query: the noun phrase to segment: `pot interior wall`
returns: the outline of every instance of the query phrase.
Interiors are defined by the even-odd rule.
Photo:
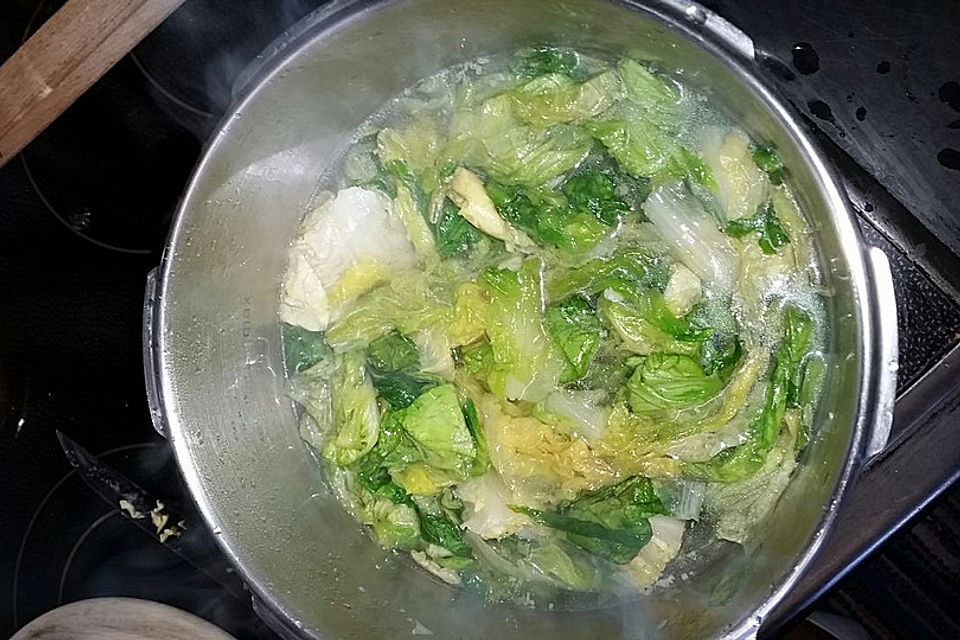
[[[533,638],[704,638],[741,623],[789,574],[820,523],[847,458],[855,422],[860,381],[859,320],[851,264],[860,260],[841,240],[854,232],[847,218],[831,209],[822,175],[791,132],[751,84],[710,54],[706,45],[660,23],[654,14],[631,6],[597,0],[560,3],[550,0],[480,0],[452,3],[445,0],[407,0],[357,10],[337,4],[327,12],[343,18],[331,27],[323,21],[304,31],[279,54],[287,58],[275,71],[254,77],[249,95],[213,142],[184,201],[165,261],[159,324],[161,392],[180,464],[211,525],[222,531],[222,541],[263,596],[314,635],[333,638],[395,638],[426,628],[442,638],[524,637]],[[687,82],[698,85],[754,134],[776,144],[790,170],[793,188],[814,225],[832,298],[828,300],[834,366],[817,437],[804,456],[804,463],[756,547],[722,549],[719,561],[669,589],[640,601],[629,597],[597,610],[542,612],[487,606],[413,568],[406,560],[386,553],[362,533],[324,488],[316,465],[298,435],[294,409],[286,394],[276,312],[286,249],[322,172],[344,149],[353,128],[401,90],[453,63],[544,41],[613,53],[636,52],[668,69],[682,69]]]

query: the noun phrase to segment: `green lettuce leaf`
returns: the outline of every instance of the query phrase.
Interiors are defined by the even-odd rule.
[[[409,503],[398,503],[382,497],[376,496],[368,507],[369,518],[367,522],[372,528],[379,542],[386,547],[396,547],[408,550],[416,548],[420,540],[421,532],[421,523],[414,508]]]
[[[704,402],[718,393],[723,388],[723,382],[718,375],[706,375],[694,359],[685,355],[654,353],[644,357],[638,357],[637,367],[626,386],[628,393],[627,399],[631,409],[636,413],[643,413],[683,407]]]
[[[700,365],[706,375],[717,374],[723,382],[728,380],[743,358],[743,349],[739,334],[739,325],[728,300],[715,296],[702,301],[693,307],[686,317],[695,328],[711,329],[710,337],[702,343],[699,359]]]
[[[463,479],[469,475],[478,452],[474,439],[467,425],[458,400],[456,389],[452,384],[444,384],[425,391],[414,400],[404,411],[402,418],[403,429],[417,445],[422,454],[424,462],[436,468],[458,473]]]
[[[522,122],[540,127],[564,123],[579,122],[599,115],[610,107],[620,94],[620,82],[617,72],[610,70],[601,73],[582,83],[577,83],[565,75],[557,73],[540,76],[508,94],[513,101],[514,113]]]
[[[618,564],[624,564],[632,560],[651,537],[650,516],[667,513],[656,494],[649,478],[634,476],[617,485],[586,493],[575,500],[562,506],[554,513],[521,506],[510,507],[532,518],[541,524],[565,532],[567,540],[594,554]]]
[[[285,323],[281,327],[281,336],[285,363],[288,370],[295,372],[300,372],[312,367],[324,359],[332,356],[329,348],[324,341],[322,332],[310,331],[299,326]]]
[[[715,185],[710,170],[702,160],[679,142],[676,134],[680,127],[678,107],[679,95],[674,87],[633,60],[623,59],[617,69],[629,100],[614,116],[585,123],[584,127],[605,146],[611,155],[628,171],[637,176],[687,178],[712,189]]]
[[[613,179],[597,169],[573,175],[563,186],[563,192],[567,197],[570,204],[577,209],[588,211],[606,225],[613,226],[617,224],[621,215],[629,209],[628,205],[617,193],[616,185]]]
[[[402,129],[392,127],[382,129],[377,135],[377,154],[385,167],[398,161],[415,173],[419,174],[435,166],[442,146],[441,135],[437,123],[430,118],[418,118]]]
[[[722,451],[706,462],[688,464],[687,471],[690,475],[712,482],[731,483],[741,481],[753,475],[763,466],[767,456],[779,436],[786,412],[791,403],[791,398],[798,398],[796,387],[804,360],[812,345],[813,327],[810,317],[803,311],[794,307],[787,307],[783,314],[783,331],[781,340],[774,357],[773,368],[766,392],[763,407],[750,421],[745,441],[741,444]]]
[[[536,187],[574,168],[589,152],[591,145],[590,135],[577,126],[561,124],[542,129],[521,123],[514,114],[513,100],[509,94],[505,93],[488,99],[479,105],[456,104],[450,126],[450,138],[443,155],[464,165],[480,169],[499,182]]]
[[[568,368],[561,381],[566,382],[582,378],[585,374],[592,358],[598,347],[603,335],[603,328],[595,310],[587,298],[581,295],[573,295],[551,306],[545,314],[545,323],[549,334],[566,357]]]
[[[455,349],[455,355],[457,363],[464,367],[464,369],[472,375],[482,380],[486,380],[492,371],[495,363],[493,350],[492,346],[488,340],[484,339],[476,343]]]
[[[775,150],[770,147],[763,145],[753,145],[751,149],[752,158],[759,168],[767,174],[771,182],[775,185],[780,185],[783,181],[785,169]]]
[[[620,339],[622,348],[637,354],[645,355],[657,352],[675,353],[693,356],[699,352],[702,343],[694,341],[681,341],[656,326],[639,313],[636,307],[628,303],[618,296],[614,294],[599,297],[597,306],[601,316],[607,324]]]
[[[546,287],[549,298],[554,300],[564,298],[579,291],[591,297],[606,289],[620,286],[625,288],[642,289],[655,289],[663,291],[669,278],[670,272],[669,266],[662,257],[640,249],[617,250],[611,257],[592,260],[582,265],[555,272],[547,282]]]
[[[554,73],[562,73],[576,77],[582,75],[580,56],[576,51],[568,48],[544,46],[522,48],[514,54],[511,67],[518,74],[522,76],[531,77]]]
[[[410,406],[416,398],[429,389],[437,386],[438,380],[433,377],[415,375],[402,371],[373,371],[370,376],[379,397],[387,401],[392,408],[400,409]]]
[[[457,207],[449,200],[445,200],[435,227],[435,233],[438,252],[443,257],[465,256],[472,246],[484,238],[485,234],[460,215]]]
[[[390,281],[365,294],[349,307],[345,314],[332,324],[325,337],[329,345],[338,353],[367,345],[371,341],[395,329],[409,334],[434,325],[442,326],[448,323],[452,317],[453,308],[445,302],[439,285],[421,272],[406,272],[397,275]]]
[[[397,330],[393,330],[389,333],[374,340],[367,346],[367,357],[368,363],[374,370],[389,371],[402,371],[419,369],[420,364],[417,346],[411,338]]]
[[[751,233],[758,233],[758,244],[763,252],[768,255],[775,254],[778,248],[790,242],[790,240],[775,213],[772,203],[768,203],[761,206],[753,216],[729,221],[725,227],[726,233],[735,238],[740,238]]]
[[[628,171],[636,176],[658,178],[688,178],[708,188],[714,188],[715,184],[708,166],[695,154],[650,122],[635,118],[623,118],[618,120],[594,121],[584,123],[584,128],[604,145],[612,156]]]
[[[367,347],[367,363],[370,368],[370,376],[379,396],[388,402],[392,408],[397,409],[407,407],[424,391],[437,385],[439,380],[434,376],[415,373],[420,367],[420,360],[416,345],[412,339],[399,331],[395,330],[372,341]]]
[[[676,87],[665,79],[655,75],[635,60],[624,58],[618,65],[618,72],[630,101],[637,108],[643,119],[661,129],[672,132],[679,128],[679,119],[678,108],[680,96]]]
[[[493,363],[486,380],[491,391],[501,398],[534,402],[541,400],[554,389],[565,365],[563,355],[548,336],[542,322],[543,302],[541,280],[542,263],[534,258],[522,262],[518,271],[498,268],[488,268],[481,273],[478,281],[484,289],[489,303],[484,311],[483,326],[491,347]]]
[[[332,381],[332,390],[334,425],[337,434],[325,445],[324,455],[340,466],[347,466],[364,456],[375,446],[378,437],[380,416],[376,401],[376,393],[369,377],[366,373],[364,353],[354,350],[339,356],[337,369]]]
[[[488,446],[485,432],[482,424],[480,421],[476,408],[472,400],[468,399],[463,408],[463,413],[467,427],[475,443],[476,451],[471,469],[471,475],[476,476],[482,475],[486,472],[489,462]]]
[[[450,515],[442,506],[436,498],[424,497],[413,498],[420,518],[421,528],[421,534],[425,542],[445,548],[454,555],[460,557],[468,557],[472,555],[470,546],[466,541],[458,524],[452,520]]]
[[[656,288],[638,291],[620,282],[613,282],[613,288],[607,290],[598,302],[598,307],[603,318],[614,330],[623,342],[623,346],[633,352],[646,355],[656,352],[674,353],[692,356],[699,352],[700,344],[712,334],[712,328],[694,326],[687,316],[677,318],[667,307],[662,294]]]
[[[771,511],[787,485],[796,466],[796,442],[799,435],[797,430],[784,429],[757,473],[741,481],[733,483],[712,483],[707,485],[706,498],[710,517],[720,538],[744,544],[756,529],[756,525]]]
[[[607,229],[591,215],[579,213],[572,209],[562,195],[548,191],[531,191],[490,181],[486,188],[500,215],[516,228],[523,231],[540,246],[553,246],[570,251],[582,251],[591,247],[608,233]]]
[[[428,199],[419,184],[416,177],[404,161],[398,159],[395,159],[384,162],[383,166],[388,175],[392,176],[394,183],[394,192],[399,195],[399,189],[401,186],[406,187],[415,209],[422,214],[426,209],[428,203]]]

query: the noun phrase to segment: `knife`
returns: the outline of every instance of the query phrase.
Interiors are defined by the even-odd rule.
[[[228,566],[220,550],[202,523],[187,522],[182,515],[171,509],[163,502],[111,467],[107,465],[57,429],[56,434],[68,462],[90,488],[112,507],[119,510],[133,524],[167,549],[219,584],[222,588],[235,597],[244,600],[249,597],[242,581]]]

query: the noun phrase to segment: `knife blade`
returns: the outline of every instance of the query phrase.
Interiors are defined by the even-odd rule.
[[[90,488],[112,507],[120,511],[133,524],[167,549],[215,581],[230,594],[242,600],[248,597],[243,583],[229,565],[203,523],[187,522],[182,516],[118,471],[106,464],[63,433],[57,429],[56,434],[63,451],[71,466]]]

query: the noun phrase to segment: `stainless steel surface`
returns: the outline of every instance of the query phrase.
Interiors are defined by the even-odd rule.
[[[724,41],[726,45],[737,52],[747,60],[753,60],[755,53],[754,43],[750,37],[740,29],[721,16],[703,6],[699,3],[688,0],[665,0],[664,4],[671,6],[675,13],[684,15],[687,20],[699,25],[704,32],[710,34],[713,38]]]
[[[153,268],[148,274],[144,294],[144,305],[142,319],[144,336],[143,343],[143,371],[148,407],[154,429],[160,435],[166,437],[167,433],[164,414],[159,396],[158,381],[158,370],[155,358],[155,349],[156,343],[154,336],[158,298],[157,268]]]
[[[889,375],[879,377],[874,404],[874,422],[869,433],[865,452],[866,464],[885,449],[890,436],[897,393],[897,376],[899,355],[897,321],[897,304],[892,275],[888,259],[881,249],[872,246],[868,253],[868,267],[872,276],[871,280],[875,295],[876,306],[874,311],[877,322],[877,334],[878,358],[880,365]]]
[[[869,435],[882,432],[890,413],[876,410],[893,374],[884,361],[888,323],[878,321],[878,293],[859,236],[832,172],[792,114],[755,73],[742,48],[721,37],[686,3],[661,1],[644,4],[595,0],[577,2],[483,0],[455,4],[436,0],[383,3],[336,2],[313,16],[294,38],[283,41],[245,84],[247,92],[210,142],[181,205],[162,264],[150,354],[157,360],[159,403],[183,473],[207,521],[262,601],[309,636],[343,638],[396,637],[427,629],[439,637],[559,637],[690,638],[751,636],[807,568],[829,531],[836,509],[865,453]],[[436,581],[366,538],[322,486],[317,468],[299,438],[291,402],[286,398],[276,312],[286,248],[322,171],[344,150],[353,128],[404,87],[453,63],[545,40],[610,52],[638,51],[683,75],[758,137],[774,143],[791,173],[790,183],[813,225],[831,297],[826,300],[832,329],[830,382],[818,420],[820,433],[804,454],[801,467],[756,543],[743,550],[731,545],[720,558],[671,588],[638,600],[629,597],[602,609],[553,612],[487,606]]]

